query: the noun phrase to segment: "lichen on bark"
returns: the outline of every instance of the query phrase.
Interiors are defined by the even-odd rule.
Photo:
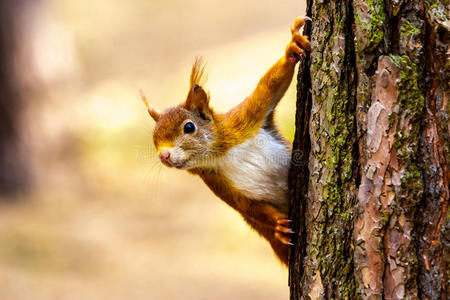
[[[417,297],[418,291],[416,278],[418,267],[417,257],[412,239],[415,215],[423,193],[423,176],[417,160],[418,144],[424,103],[423,68],[424,42],[424,21],[420,17],[420,6],[411,4],[385,7],[386,21],[390,39],[378,45],[377,49],[357,47],[358,99],[357,113],[358,133],[362,138],[359,142],[361,182],[358,193],[357,217],[355,223],[355,274],[358,281],[359,291],[364,298],[370,297],[392,299]],[[356,44],[362,39],[360,27],[364,25],[356,22]]]
[[[312,20],[312,43],[310,77],[301,90],[312,94],[309,130],[310,145],[307,194],[303,204],[303,256],[295,260],[302,267],[301,288],[291,299],[299,299],[303,297],[383,299],[445,299],[449,288],[449,274],[450,220],[448,216],[450,144],[448,106],[450,74],[449,36],[448,0],[403,1],[385,0],[356,0],[344,2],[308,0]]]
[[[321,283],[324,296],[332,298],[354,298],[356,289],[353,274],[353,256],[350,244],[353,219],[352,208],[355,198],[355,191],[354,148],[356,127],[354,118],[355,98],[353,35],[351,25],[353,21],[350,1],[342,2],[324,2],[316,3],[312,10],[312,18],[320,20],[317,27],[313,28],[311,41],[313,46],[311,71],[315,75],[312,79],[312,106],[310,126],[310,135],[312,139],[309,167],[310,171],[309,200],[307,207],[308,239],[307,254],[310,268],[304,271],[313,279],[308,286],[310,290],[321,290],[316,286]],[[318,32],[328,31],[327,36]],[[316,280],[319,273],[322,280]]]
[[[353,4],[355,16],[355,23],[356,47],[359,51],[372,52],[384,38],[384,21],[385,23],[384,5],[384,1],[370,0],[366,1],[358,0],[354,0]]]

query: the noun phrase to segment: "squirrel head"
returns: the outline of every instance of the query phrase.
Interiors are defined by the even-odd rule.
[[[200,85],[204,74],[204,66],[201,60],[197,58],[194,63],[190,78],[190,88],[185,102],[173,107],[168,108],[164,112],[160,113],[149,104],[143,94],[141,95],[143,100],[147,106],[150,116],[154,119],[156,123],[153,135],[153,140],[160,159],[164,164],[170,167],[175,167],[179,169],[189,169],[198,167],[207,166],[214,153],[213,146],[216,140],[215,116],[214,112],[209,105],[209,96]]]

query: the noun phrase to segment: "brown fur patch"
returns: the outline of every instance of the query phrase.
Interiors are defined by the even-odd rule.
[[[174,140],[183,133],[181,126],[184,120],[188,119],[188,116],[184,109],[180,105],[178,106],[169,108],[169,109],[162,113],[155,127],[153,136],[153,140],[156,148],[157,148],[163,145],[173,145]]]

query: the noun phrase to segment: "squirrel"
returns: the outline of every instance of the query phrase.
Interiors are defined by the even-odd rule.
[[[184,170],[199,176],[213,192],[217,196],[241,214],[245,221],[267,240],[282,263],[288,266],[289,245],[293,245],[290,236],[293,232],[289,225],[292,221],[288,219],[288,171],[290,167],[291,145],[278,131],[274,122],[274,110],[291,83],[295,66],[304,52],[310,50],[310,41],[298,31],[310,17],[301,17],[296,19],[291,29],[292,38],[285,50],[284,56],[275,63],[260,80],[254,92],[238,105],[225,113],[216,113],[209,105],[210,95],[201,87],[206,68],[200,59],[196,58],[190,76],[190,87],[186,101],[161,113],[152,106],[141,91],[141,96],[148,109],[150,115],[156,123],[153,134],[153,141],[161,161],[166,166]]]

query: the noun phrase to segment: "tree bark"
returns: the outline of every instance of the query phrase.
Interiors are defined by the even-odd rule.
[[[290,192],[291,216],[296,234],[296,243],[291,249],[289,275],[292,299],[323,298],[362,299],[447,299],[449,252],[449,233],[450,221],[448,217],[449,177],[448,163],[450,154],[448,107],[450,73],[449,56],[449,1],[425,0],[398,1],[360,0],[330,1],[308,0],[308,14],[313,20],[305,29],[305,34],[311,37],[312,50],[301,62],[299,72],[296,129],[290,174]]]
[[[14,195],[22,191],[28,187],[29,179],[29,174],[26,160],[26,156],[23,150],[22,135],[22,119],[24,104],[21,92],[21,87],[18,66],[19,39],[20,35],[19,26],[22,15],[24,1],[20,1],[0,0],[0,196],[5,196]],[[0,198],[1,199],[13,199],[11,198]]]

